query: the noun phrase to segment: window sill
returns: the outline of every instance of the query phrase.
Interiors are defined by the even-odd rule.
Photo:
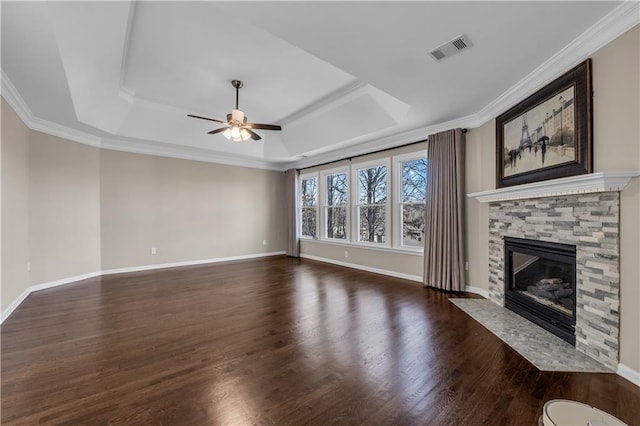
[[[418,256],[423,256],[423,252],[422,249],[418,250],[414,250],[401,248],[387,247],[389,246],[379,247],[375,246],[366,244],[357,244],[349,242],[343,242],[331,240],[326,240],[307,238],[300,238],[300,241],[317,244],[336,245],[334,246],[357,248],[361,249],[378,251],[387,252],[398,254]]]

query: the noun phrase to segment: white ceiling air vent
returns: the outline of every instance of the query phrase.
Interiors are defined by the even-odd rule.
[[[462,35],[442,45],[430,52],[430,55],[437,61],[447,58],[456,54],[463,50],[467,49],[473,45],[466,36]]]

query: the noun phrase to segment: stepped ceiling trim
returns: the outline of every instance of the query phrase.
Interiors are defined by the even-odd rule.
[[[344,142],[345,147],[314,155],[313,152],[306,153],[314,157],[302,158],[293,162],[283,163],[281,158],[265,160],[212,151],[190,146],[162,146],[156,142],[145,141],[137,147],[122,139],[115,137],[104,138],[79,130],[38,118],[30,110],[4,71],[2,71],[2,95],[23,121],[30,129],[100,148],[216,163],[275,170],[285,170],[291,167],[301,168],[360,154],[396,146],[423,139],[428,135],[440,131],[457,127],[476,128],[489,121],[578,63],[640,22],[640,2],[624,2],[589,28],[579,36],[520,81],[495,99],[476,113],[430,126],[417,128],[399,133],[370,140],[354,145]],[[340,102],[341,98],[363,89],[365,85],[359,82],[346,85],[344,93],[335,92],[330,94],[286,118],[285,122],[292,122],[308,114],[321,110],[331,103]],[[126,99],[132,96],[122,85],[127,52],[125,48],[120,79],[120,93]],[[132,2],[126,37],[130,38],[131,17],[135,10]]]

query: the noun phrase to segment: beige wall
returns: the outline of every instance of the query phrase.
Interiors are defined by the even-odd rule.
[[[100,271],[100,149],[66,140],[32,130],[30,137],[29,169],[30,173],[29,196],[29,242],[31,266],[31,284],[35,285]]]
[[[31,286],[96,273],[103,270],[279,252],[285,249],[284,173],[264,170],[103,150],[28,129],[8,104],[2,99],[2,217],[1,307],[3,312]],[[157,255],[151,255],[150,247],[157,247]],[[31,263],[31,271],[27,272],[27,262]]]
[[[372,249],[351,245],[335,244],[316,241],[303,241],[301,243],[301,256],[313,256],[338,262],[364,267],[364,269],[371,268],[392,272],[401,276],[406,275],[421,278],[423,274],[423,255],[410,254]],[[348,257],[345,257],[345,252],[348,252]]]
[[[593,55],[594,127],[594,171],[640,171],[640,26],[636,26],[613,42]],[[620,361],[640,373],[640,178],[634,178],[621,193],[620,206],[620,248],[621,252],[620,265],[621,321],[620,334]]]
[[[28,205],[29,171],[28,163],[29,159],[29,130],[6,102],[2,98],[1,109],[1,148],[2,152],[1,165],[1,198],[2,214],[1,231],[2,247],[1,290],[0,295],[2,312],[29,287],[29,273],[27,269],[27,263],[29,259],[29,209]]]
[[[495,120],[492,120],[480,127],[469,130],[466,137],[465,176],[465,186],[467,194],[495,188]],[[475,287],[488,290],[488,280],[489,273],[488,256],[489,234],[489,212],[487,204],[481,204],[474,200],[467,200],[466,207],[466,233],[467,237],[466,246],[469,268],[467,272],[466,282],[468,286]]]
[[[593,61],[594,123],[594,171],[640,171],[640,85],[638,77],[640,73],[640,27],[636,26],[591,56]],[[640,373],[640,280],[640,178],[634,178],[621,194],[621,248],[620,271],[621,298],[620,315],[621,324],[620,349],[620,362]],[[470,130],[467,136],[467,193],[495,189],[495,119],[478,128]],[[467,208],[468,248],[470,267],[468,284],[488,290],[488,205],[469,199]]]
[[[104,150],[101,157],[101,180],[102,266],[103,270],[167,263],[256,254],[283,251],[285,246],[284,195],[284,173],[280,172]],[[151,255],[151,247],[157,248],[157,254]]]
[[[414,254],[408,254],[395,251],[371,249],[360,246],[348,244],[327,243],[320,241],[307,241],[301,240],[301,256],[312,256],[366,268],[373,268],[398,274],[422,277],[423,273],[423,256]],[[426,142],[396,149],[355,158],[351,162],[347,161],[338,162],[318,167],[310,168],[300,173],[306,173],[320,171],[370,161],[377,159],[414,152],[421,150],[426,150]],[[348,251],[348,257],[345,256],[345,251]]]

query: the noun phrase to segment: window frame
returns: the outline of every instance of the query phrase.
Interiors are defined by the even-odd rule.
[[[320,171],[320,180],[321,202],[320,216],[321,220],[320,224],[319,239],[322,241],[347,243],[351,243],[351,201],[350,188],[351,184],[350,179],[350,169],[348,165]],[[327,222],[326,224],[328,203],[327,196],[327,176],[333,175],[345,173],[346,174],[347,194],[345,208],[346,209],[345,214],[345,239],[335,238],[331,238],[327,236]]]
[[[427,160],[427,155],[426,151],[417,151],[409,153],[396,155],[392,157],[394,182],[393,191],[393,217],[395,218],[393,222],[393,247],[399,250],[424,253],[424,240],[423,246],[419,247],[403,245],[403,224],[402,207],[405,203],[402,202],[403,187],[402,171],[404,162],[423,159]],[[429,185],[427,176],[427,185]]]
[[[351,227],[351,243],[355,245],[370,247],[391,248],[393,235],[392,224],[392,212],[390,206],[393,189],[393,181],[391,163],[391,156],[357,163],[351,165],[351,178],[352,216],[353,220],[356,225]],[[359,174],[360,170],[372,168],[377,166],[382,166],[386,167],[386,202],[383,204],[377,204],[374,206],[383,206],[385,211],[385,219],[384,223],[385,235],[385,243],[379,243],[360,240],[359,218],[359,208],[363,205],[359,201]]]
[[[297,196],[299,200],[299,212],[300,216],[298,233],[299,239],[310,240],[317,240],[320,234],[320,224],[319,207],[321,202],[320,199],[321,194],[320,189],[319,173],[317,172],[300,174],[298,180],[299,184],[297,190]],[[315,205],[316,219],[316,237],[308,236],[302,234],[303,220],[303,209],[308,208],[303,206],[302,197],[302,184],[303,180],[306,180],[316,178],[316,201]]]

